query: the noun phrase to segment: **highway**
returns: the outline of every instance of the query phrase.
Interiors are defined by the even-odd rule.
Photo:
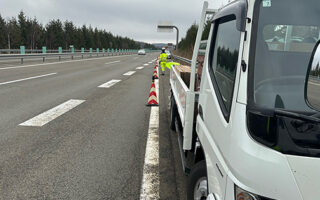
[[[140,194],[148,133],[150,110],[146,105],[150,89],[152,75],[157,52],[146,56],[130,55],[103,57],[80,60],[66,60],[59,61],[52,59],[44,63],[40,60],[25,61],[23,65],[16,61],[0,62],[0,199],[140,199]],[[175,134],[168,129],[168,112],[169,81],[168,73],[160,78],[159,135],[159,193],[160,199],[184,199],[186,179],[182,172]]]

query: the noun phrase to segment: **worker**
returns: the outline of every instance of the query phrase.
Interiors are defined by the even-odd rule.
[[[162,72],[161,74],[163,75],[165,74],[165,70],[167,61],[167,54],[165,52],[165,48],[162,48],[162,51],[160,55],[160,64]]]

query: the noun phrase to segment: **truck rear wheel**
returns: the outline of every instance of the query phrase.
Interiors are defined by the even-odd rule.
[[[171,95],[171,99],[170,112],[170,129],[174,131],[176,130],[175,127],[176,129],[175,125],[175,121],[177,114],[177,108],[173,95]]]
[[[192,169],[190,174],[187,188],[187,200],[206,200],[208,195],[208,191],[207,174],[206,165],[205,160],[198,162]]]

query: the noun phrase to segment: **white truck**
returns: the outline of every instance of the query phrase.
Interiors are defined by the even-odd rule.
[[[236,0],[226,4],[217,10],[208,9],[208,2],[204,4],[191,63],[190,84],[186,85],[174,66],[170,72],[171,98],[170,127],[177,132],[184,172],[189,174],[187,193],[188,200],[200,200],[204,199],[227,200],[320,200],[320,86],[319,82],[320,68],[320,49],[319,45],[320,31],[320,0]],[[213,15],[211,28],[207,44],[199,91],[195,90],[197,70],[197,58],[204,25],[208,15]]]

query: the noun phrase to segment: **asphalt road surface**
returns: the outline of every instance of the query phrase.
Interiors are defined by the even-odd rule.
[[[146,106],[147,98],[149,94],[155,58],[159,54],[148,54],[144,56],[133,55],[95,58],[88,60],[65,60],[58,62],[52,59],[44,64],[38,60],[25,61],[21,66],[18,61],[0,62],[0,199],[140,199],[140,193],[149,123],[150,107]],[[159,135],[159,191],[160,199],[185,199],[184,190],[186,179],[182,172],[175,134],[170,131],[168,125],[168,106],[169,86],[168,73],[160,78],[160,97],[159,116],[160,120]]]

